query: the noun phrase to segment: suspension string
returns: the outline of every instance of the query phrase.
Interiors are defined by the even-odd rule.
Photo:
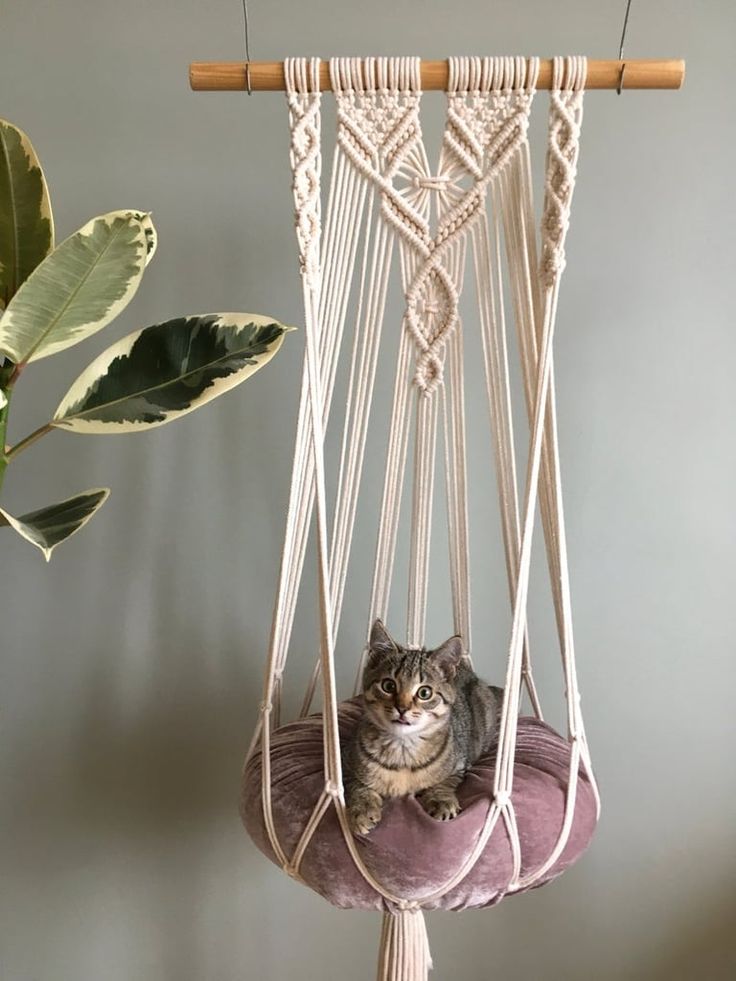
[[[333,564],[339,579],[336,600],[336,616],[339,616],[344,589],[348,558],[356,514],[358,491],[364,460],[367,432],[377,366],[378,352],[385,309],[393,248],[393,235],[381,222],[378,227],[373,253],[371,273],[367,290],[361,286],[358,308],[367,307],[364,321],[359,320],[356,332],[355,354],[349,389],[349,397],[338,481],[338,496],[336,506],[336,536],[333,545]]]
[[[359,316],[355,337],[344,428],[335,513],[335,525],[331,548],[330,561],[334,584],[333,601],[333,624],[337,632],[342,609],[349,557],[357,511],[358,497],[363,469],[368,425],[376,374],[378,354],[385,307],[393,246],[393,237],[382,223],[377,226],[368,290],[361,289],[361,301],[364,295],[368,296],[366,317]],[[302,716],[309,711],[319,666],[318,661],[305,694]]]
[[[437,426],[437,399],[418,392],[416,396],[416,431],[414,465],[414,480],[411,528],[411,550],[409,568],[409,589],[407,623],[407,643],[409,647],[421,647],[424,641],[431,532],[431,524],[435,469]]]
[[[294,192],[296,208],[296,228],[301,270],[308,344],[306,361],[309,374],[309,408],[312,416],[313,456],[317,471],[321,462],[321,435],[320,431],[321,411],[315,411],[321,397],[319,380],[314,369],[316,349],[315,336],[316,297],[318,293],[319,269],[320,210],[319,206],[320,142],[319,63],[314,58],[308,66],[305,59],[290,59],[285,65],[292,142],[290,156],[294,180]],[[260,729],[262,769],[261,797],[266,831],[272,848],[280,863],[285,867],[288,860],[278,838],[273,815],[271,792],[271,721],[274,693],[277,689],[278,655],[277,642],[281,624],[278,618],[283,609],[282,584],[286,584],[291,573],[289,556],[285,547],[280,578],[260,716]],[[329,585],[320,550],[320,608],[322,616],[322,649],[328,659],[331,651],[325,649],[325,633],[324,612],[328,607]],[[295,520],[292,498],[287,519],[287,543]],[[333,719],[328,717],[328,709],[335,707],[325,705],[325,746],[330,738],[327,730]],[[300,409],[300,418],[306,410],[306,398]],[[321,511],[320,489],[317,485],[318,506]],[[324,528],[321,516],[317,522],[321,533]],[[292,489],[298,484],[298,479],[292,482]]]
[[[340,349],[346,320],[347,306],[363,214],[366,204],[366,189],[363,182],[357,182],[354,173],[346,167],[343,153],[337,148],[333,176],[337,170],[334,199],[331,192],[328,207],[327,243],[324,253],[325,284],[321,292],[320,307],[321,323],[325,326],[320,338],[320,363],[323,368],[325,399],[323,425],[326,429],[332,404],[337,366],[337,356]],[[299,572],[288,598],[287,622],[292,625],[313,504],[313,462],[309,461],[302,473],[300,496],[308,495],[310,504],[301,514],[295,546],[296,553],[299,557]],[[300,432],[302,453],[308,453],[308,432],[306,426]],[[281,646],[281,664],[285,662],[289,638],[286,634]],[[336,213],[343,216],[344,221],[336,222],[331,217]]]
[[[320,295],[320,365],[323,370],[325,401],[323,413],[323,429],[327,426],[334,390],[338,354],[342,340],[357,249],[366,201],[367,185],[349,164],[341,147],[337,144],[332,167],[325,231],[322,241],[324,280]],[[290,643],[299,585],[301,580],[314,501],[313,466],[309,443],[309,405],[307,395],[307,372],[305,364],[302,387],[287,525],[270,647],[273,651],[277,680],[283,673]]]
[[[445,482],[447,505],[448,537],[454,632],[462,637],[466,655],[472,650],[470,602],[470,547],[468,525],[467,458],[463,355],[463,328],[460,318],[447,346],[449,377],[442,389],[442,405],[445,454]],[[449,128],[445,126],[437,178],[439,182],[437,212],[439,221],[453,207],[452,180],[456,167],[453,149],[449,144]],[[466,236],[462,236],[453,245],[448,263],[451,278],[459,296],[462,292],[466,259]],[[450,77],[455,88],[462,71],[458,66],[458,59],[450,59]],[[448,99],[448,112],[452,101],[451,95]]]
[[[624,48],[632,0],[627,0],[624,17],[623,24],[618,53],[618,60],[622,61],[624,53]],[[624,81],[624,77],[626,69],[626,63],[624,62],[621,67],[618,83],[616,91],[620,97]]]
[[[522,358],[523,376],[528,413],[532,419],[534,378],[532,368],[537,359],[538,292],[531,294],[526,284],[530,282],[528,271],[536,268],[536,245],[533,232],[533,211],[528,146],[519,161],[519,167],[510,172],[511,190],[505,195],[504,224],[509,251],[509,266],[514,286],[514,303]],[[566,651],[570,644],[571,628],[570,609],[565,610],[562,595],[562,581],[568,574],[561,569],[560,552],[565,550],[565,533],[559,470],[559,460],[554,389],[554,362],[550,366],[550,387],[542,452],[542,467],[539,496],[543,529],[563,665],[566,661]]]
[[[338,353],[344,327],[348,295],[359,234],[360,223],[365,203],[365,188],[357,187],[354,181],[344,179],[345,172],[339,149],[335,156],[330,189],[324,268],[329,271],[328,289],[321,292],[320,322],[324,327],[319,339],[325,404],[323,408],[323,427],[327,425],[336,375]],[[305,364],[303,376],[286,532],[269,648],[274,661],[274,673],[277,680],[282,676],[289,648],[299,586],[301,580],[314,501],[314,465],[309,442],[310,412],[308,397],[308,378]],[[346,213],[351,234],[348,238],[343,231],[335,232],[329,217],[336,211]],[[342,257],[342,263],[333,262],[336,253]],[[270,692],[265,692],[264,700],[269,701]]]
[[[597,808],[600,809],[600,798],[592,767],[580,709],[575,667],[565,527],[560,472],[554,382],[554,364],[550,368],[550,388],[543,453],[543,466],[540,494],[541,514],[561,650],[566,676],[566,693],[568,708],[568,737],[577,732],[580,741],[582,762],[596,799]],[[527,146],[517,174],[519,185],[506,199],[510,209],[520,205],[519,224],[526,242],[526,255],[517,253],[515,257],[523,262],[510,262],[510,269],[537,268],[531,184],[531,168]],[[529,304],[530,312],[518,321],[521,327],[520,344],[526,353],[523,358],[525,368],[536,362],[536,328],[532,325],[542,323],[538,312],[541,295],[537,290]],[[531,375],[527,369],[524,374],[529,406],[531,412]],[[571,723],[570,716],[574,711],[575,721]]]
[[[366,265],[370,251],[369,239],[363,245],[364,261],[358,305],[359,309],[348,394],[348,404],[344,426],[330,566],[334,580],[333,611],[335,628],[339,622],[363,466],[368,423],[375,379],[381,329],[384,316],[394,237],[393,227],[380,220],[372,235],[374,241],[370,271],[366,282]],[[349,111],[358,100],[369,101],[384,96],[375,94],[395,68],[387,59],[336,59],[330,64],[338,107],[338,143],[345,148],[356,173],[365,182],[369,173],[380,178],[379,187],[388,182],[404,157],[410,153],[418,137],[418,130],[399,151],[386,139],[393,136],[392,126],[386,125],[386,133],[372,132],[370,142],[359,142],[355,132],[349,127]],[[400,99],[387,107],[388,118],[398,122],[404,110],[404,100]],[[309,681],[302,712],[309,710],[316,681],[318,666]]]
[[[511,410],[511,397],[501,274],[499,264],[498,193],[494,187],[492,198],[494,236],[492,240],[485,216],[473,234],[472,241],[477,285],[487,393],[493,438],[502,533],[506,563],[507,577],[512,608],[515,601],[519,559],[519,528],[518,495]],[[539,718],[543,717],[532,675],[529,651],[528,629],[525,624],[523,650],[523,676],[535,715]]]
[[[412,359],[412,347],[408,332],[402,331],[400,341],[386,456],[386,465],[376,549],[376,554],[367,622],[368,631],[375,618],[386,620],[397,540],[402,488],[404,483],[408,446]],[[406,250],[402,243],[400,247],[402,275],[407,264]]]
[[[249,38],[249,18],[247,0],[242,0],[244,37],[246,90],[249,96],[252,95],[251,64],[251,60]]]
[[[538,305],[536,246],[533,226],[525,226],[524,215],[533,215],[531,183],[525,183],[521,178],[529,159],[528,143],[522,149],[514,164],[503,177],[504,192],[501,196],[502,206],[498,209],[502,216],[514,310],[522,365],[522,375],[530,426],[533,419],[533,406],[535,375],[537,363],[536,334],[536,312]],[[542,466],[539,490],[539,496],[544,536],[547,549],[555,610],[560,624],[558,596],[558,570],[555,535],[550,516],[555,510],[553,495],[554,485],[550,486],[551,473],[549,430],[555,410],[552,398],[553,368],[550,364],[550,403],[547,407],[545,434],[542,447]],[[522,666],[522,672],[534,711],[542,719],[539,702],[531,675],[531,666],[527,639]],[[515,537],[519,539],[518,499]],[[518,566],[517,560],[513,591],[515,595]],[[552,452],[552,461],[557,459]]]
[[[527,148],[520,158],[518,167],[509,175],[510,189],[504,197],[503,220],[509,266],[512,277],[515,315],[522,363],[522,376],[529,423],[533,419],[534,373],[538,358],[538,334],[541,323],[540,292],[535,286],[537,265],[529,157]],[[554,400],[554,365],[550,369],[550,393],[546,416],[545,433],[542,451],[542,477],[540,483],[540,508],[561,652],[565,645],[565,630],[560,587],[560,572],[557,541],[558,528],[555,469],[558,465]]]

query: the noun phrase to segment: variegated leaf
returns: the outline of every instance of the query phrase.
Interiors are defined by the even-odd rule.
[[[6,306],[26,279],[53,248],[53,222],[47,185],[33,146],[25,133],[6,121],[0,119],[0,307]]]
[[[142,224],[144,230],[146,241],[146,251],[145,266],[149,264],[156,251],[158,243],[157,234],[150,213],[142,212],[134,210],[125,213],[131,215]]]
[[[48,562],[56,546],[70,537],[82,528],[102,505],[110,494],[109,489],[92,489],[61,502],[29,513],[17,519],[0,507],[0,524],[8,524],[23,537],[41,550]]]
[[[123,433],[146,430],[161,425],[190,412],[236,386],[268,362],[279,349],[285,332],[293,329],[264,316],[238,313],[220,313],[179,318],[132,333],[111,347],[92,363],[73,384],[56,411],[51,425],[81,433]]]
[[[0,352],[16,363],[24,363],[48,356],[77,343],[103,328],[123,310],[138,288],[146,262],[147,246],[145,224],[129,211],[119,211],[96,217],[59,245],[36,269],[21,287],[0,318]]]

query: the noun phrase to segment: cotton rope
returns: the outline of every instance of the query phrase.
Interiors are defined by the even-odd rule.
[[[334,803],[346,845],[358,870],[386,902],[378,971],[379,981],[425,981],[431,962],[421,906],[447,893],[469,873],[501,819],[511,842],[514,870],[510,891],[538,882],[563,851],[573,822],[579,765],[595,787],[581,712],[575,662],[555,409],[552,345],[577,161],[586,69],[584,57],[556,58],[550,99],[541,254],[538,262],[527,130],[539,66],[537,58],[450,58],[447,114],[437,173],[431,173],[421,134],[419,60],[415,58],[335,58],[329,64],[337,108],[337,137],[322,229],[319,60],[291,58],[285,64],[297,237],[304,298],[306,349],[286,529],[259,720],[250,751],[261,748],[263,821],[276,858],[292,877],[300,879],[300,863],[323,816]],[[438,437],[442,438],[453,619],[471,654],[468,486],[462,325],[458,310],[469,248],[473,263],[507,576],[513,613],[492,801],[471,853],[442,888],[410,901],[387,890],[366,866],[346,821],[338,728],[335,649],[359,498],[392,261],[397,251],[405,306],[399,342],[368,621],[387,616],[406,472],[412,473],[407,644],[421,647],[425,632]],[[570,765],[563,825],[551,855],[542,866],[521,877],[522,855],[513,801],[514,745],[523,686],[539,719],[543,713],[533,679],[526,615],[537,499],[540,508],[565,681]],[[320,653],[307,686],[301,715],[309,713],[320,681],[324,738],[324,788],[291,856],[277,839],[270,796],[270,733],[280,720],[281,691],[312,519],[316,527]],[[354,305],[354,333],[335,499],[328,510],[323,439],[330,420],[338,363],[352,298]],[[530,431],[524,491],[520,501],[515,459],[504,291],[505,258]],[[413,417],[413,460],[408,460]]]

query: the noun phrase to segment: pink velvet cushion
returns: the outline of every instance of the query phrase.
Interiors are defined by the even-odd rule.
[[[472,850],[490,805],[495,761],[491,753],[478,761],[458,790],[462,811],[453,821],[441,822],[429,817],[412,796],[387,801],[381,823],[368,836],[356,840],[364,861],[375,877],[390,891],[409,900],[428,894],[448,881]],[[541,866],[552,852],[562,825],[570,754],[569,744],[546,724],[532,718],[520,718],[518,727],[513,796],[522,852],[522,876]],[[324,784],[322,718],[317,715],[285,725],[273,733],[271,754],[273,815],[278,838],[287,855],[291,856]],[[320,822],[299,869],[307,884],[334,905],[345,908],[383,909],[384,899],[362,878],[348,851],[332,804]],[[466,877],[442,898],[422,904],[427,908],[458,909],[487,907],[500,901],[507,892],[512,873],[511,845],[503,820],[498,822],[481,856]],[[574,818],[569,839],[559,859],[537,884],[541,885],[565,871],[587,849],[597,821],[592,787],[581,771],[578,783]],[[261,755],[256,751],[244,772],[240,810],[244,825],[261,852],[275,861],[264,825],[261,798]],[[361,712],[359,699],[342,703],[339,710],[340,737],[344,746]]]

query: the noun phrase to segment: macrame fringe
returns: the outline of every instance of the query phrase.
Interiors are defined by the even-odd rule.
[[[392,913],[386,911],[383,915],[383,921],[378,966],[377,981],[427,981],[432,962],[424,917],[420,908]]]

